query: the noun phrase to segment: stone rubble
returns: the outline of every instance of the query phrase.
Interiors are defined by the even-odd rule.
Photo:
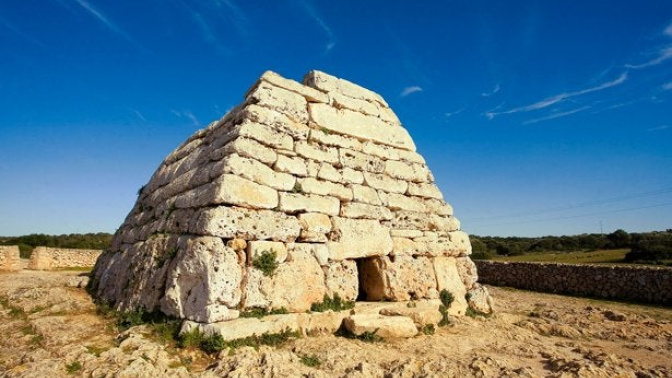
[[[292,313],[303,313],[327,294],[350,300],[388,301],[435,300],[444,288],[456,297],[452,313],[462,315],[471,302],[466,299],[477,283],[477,272],[470,259],[471,246],[450,205],[445,202],[423,157],[417,152],[413,140],[381,96],[355,84],[318,71],[309,71],[302,84],[268,71],[248,90],[244,102],[203,130],[197,131],[163,161],[148,183],[140,189],[137,202],[115,234],[110,247],[98,259],[89,285],[95,297],[121,311],[141,309],[163,313],[206,325],[237,318],[241,311],[252,308],[285,309]],[[276,252],[277,269],[269,276],[253,264],[265,252]],[[487,292],[480,292],[479,311],[490,313]]]

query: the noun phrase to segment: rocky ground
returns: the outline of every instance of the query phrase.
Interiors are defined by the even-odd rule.
[[[434,335],[420,335],[413,338],[372,343],[329,335],[295,339],[280,347],[243,348],[210,356],[196,349],[178,349],[172,340],[161,338],[142,325],[119,333],[112,318],[100,316],[84,289],[67,287],[81,272],[25,272],[0,274],[0,377],[56,377],[73,375],[97,377],[220,376],[245,377],[430,377],[672,377],[672,309],[651,307],[535,293],[491,287],[498,313],[488,318],[465,317],[453,320],[450,326],[439,328]]]

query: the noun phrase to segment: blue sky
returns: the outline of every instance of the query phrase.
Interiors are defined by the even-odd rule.
[[[337,1],[144,0],[121,2],[94,0],[27,0],[0,2],[0,235],[115,231],[133,204],[139,187],[145,184],[164,157],[186,138],[242,101],[245,92],[266,69],[298,81],[310,69],[319,69],[370,88],[384,96],[410,132],[466,231],[478,235],[527,236],[610,232],[619,228],[634,232],[672,228],[672,2],[667,0],[566,2],[562,1]]]

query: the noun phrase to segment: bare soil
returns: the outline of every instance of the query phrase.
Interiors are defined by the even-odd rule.
[[[0,377],[40,377],[85,376],[98,377],[221,376],[244,377],[470,377],[672,377],[672,309],[536,293],[502,288],[489,288],[496,302],[496,314],[487,318],[473,317],[453,318],[450,326],[439,328],[434,335],[420,335],[413,338],[370,343],[329,335],[298,338],[280,347],[243,348],[209,356],[197,349],[177,349],[173,341],[159,338],[144,325],[119,333],[112,319],[98,315],[90,297],[83,289],[68,287],[68,283],[82,272],[44,272],[24,271],[19,273],[0,273]],[[309,367],[310,362],[320,365]]]

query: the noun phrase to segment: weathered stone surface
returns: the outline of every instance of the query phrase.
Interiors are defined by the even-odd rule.
[[[467,292],[468,303],[471,308],[477,311],[485,314],[489,314],[493,312],[493,302],[492,298],[489,294],[486,287],[479,284],[475,284],[473,288]]]
[[[188,240],[182,238],[177,247],[176,257],[171,263],[172,268],[166,279],[165,295],[161,300],[161,310],[168,315],[208,323],[226,320],[237,317],[238,311],[229,309],[237,306],[241,298],[240,286],[242,278],[242,268],[238,263],[237,254],[231,249],[225,246],[220,238],[206,237],[201,237]]]
[[[246,101],[250,103],[257,104],[275,110],[284,114],[294,121],[300,123],[306,123],[308,119],[308,115],[306,111],[306,99],[301,95],[272,85],[260,80],[254,88],[250,90],[246,96]]]
[[[290,252],[290,256],[285,263],[280,265],[272,276],[259,275],[258,270],[253,267],[248,267],[248,274],[252,280],[248,278],[245,290],[246,296],[244,307],[263,307],[275,309],[284,308],[291,312],[304,312],[310,309],[311,305],[322,300],[326,292],[326,288],[323,271],[315,258],[307,250],[295,248]],[[256,299],[253,303],[250,298],[262,298],[263,300]]]
[[[363,172],[364,179],[364,183],[372,188],[379,189],[386,192],[403,194],[407,191],[408,185],[407,181],[398,180],[384,174],[375,173]]]
[[[83,268],[93,266],[102,252],[101,250],[77,249],[58,248],[38,246],[32,251],[28,265],[28,269],[35,270],[52,270],[62,268]],[[22,269],[19,251],[17,246],[0,246],[0,270],[18,271]],[[4,262],[3,259],[3,248],[4,250]]]
[[[309,127],[302,123],[298,123],[292,120],[285,114],[253,104],[248,104],[240,113],[240,118],[267,125],[272,127],[277,130],[292,136],[294,140],[307,140],[310,131]]]
[[[382,97],[376,93],[344,79],[340,79],[317,70],[313,70],[306,74],[303,80],[304,84],[324,92],[337,92],[354,99],[358,99],[377,103],[385,107],[389,107]]]
[[[338,215],[340,208],[340,202],[337,198],[312,194],[305,195],[290,193],[279,193],[279,210],[289,213],[314,212],[323,213],[329,215]]]
[[[425,166],[418,164],[399,161],[389,160],[385,162],[385,168],[384,172],[388,175],[394,178],[415,183],[431,182],[429,171]]]
[[[296,178],[290,174],[278,172],[276,172],[268,166],[253,159],[240,157],[237,153],[225,158],[223,172],[245,178],[254,182],[260,184],[279,190],[287,191],[292,190],[296,182]],[[234,188],[225,188],[229,190]]]
[[[393,237],[393,249],[391,254],[396,255],[424,255],[427,251],[424,243],[420,242],[416,242],[410,239],[406,238],[397,237]]]
[[[359,289],[357,263],[351,259],[338,262],[334,262],[328,265],[325,269],[325,280],[327,288],[327,295],[333,298],[336,293],[342,299],[348,301],[353,301],[357,298]]]
[[[340,216],[345,218],[360,219],[390,220],[392,217],[391,211],[385,207],[359,203],[344,203],[341,207]]]
[[[466,289],[468,290],[472,289],[478,280],[478,275],[477,268],[473,261],[466,256],[456,258],[456,263],[458,270],[459,275]]]
[[[314,102],[321,102],[325,103],[329,102],[329,96],[317,90],[292,80],[284,78],[272,71],[267,71],[261,76],[260,80],[266,81],[276,86],[299,94],[306,98],[307,101]]]
[[[305,161],[301,158],[297,157],[290,157],[282,155],[278,155],[277,159],[274,165],[274,169],[279,172],[289,173],[296,176],[303,177],[307,176],[308,173]]]
[[[22,269],[20,258],[20,252],[18,246],[0,246],[0,271],[18,271]]]
[[[392,210],[403,210],[419,212],[423,213],[427,211],[423,201],[416,197],[412,197],[399,194],[395,193],[389,193],[387,197],[387,206]]]
[[[251,241],[247,243],[247,261],[250,263],[254,261],[254,259],[260,256],[265,252],[276,252],[276,257],[275,261],[279,263],[283,263],[287,258],[288,253],[285,244],[281,242],[267,241]]]
[[[330,219],[327,215],[319,213],[303,213],[298,215],[298,218],[301,223],[302,228],[307,231],[321,233],[326,233],[330,232],[332,228],[332,224]]]
[[[416,229],[390,229],[390,234],[393,238],[397,237],[398,238],[411,238],[409,239],[415,238],[422,237],[424,232]]]
[[[361,184],[364,182],[364,178],[362,173],[346,167],[345,169],[344,167],[341,173],[343,181],[348,183],[357,184]]]
[[[340,183],[343,179],[342,175],[335,167],[330,164],[326,163],[319,164],[318,170],[316,176],[321,179],[334,182]]]
[[[439,199],[443,199],[443,196],[441,192],[435,184],[423,183],[419,184],[413,183],[409,183],[408,190],[409,195],[422,197]]]
[[[340,162],[344,167],[351,168],[357,171],[362,171],[378,173],[382,173],[385,169],[385,162],[376,157],[345,148],[339,149]]]
[[[466,298],[465,298],[467,291],[460,277],[455,257],[437,257],[433,259],[433,264],[436,275],[438,290],[446,290],[453,295],[454,301],[447,311],[452,315],[464,315],[468,306]]]
[[[257,211],[236,207],[229,207],[221,206],[200,211],[189,228],[191,234],[208,235],[226,238],[233,238],[237,237],[249,240],[271,240],[289,242],[294,241],[299,235],[301,226],[296,217],[286,215],[282,213],[268,210],[264,211]]]
[[[399,152],[403,150],[400,150],[386,145],[382,145],[369,141],[368,141],[363,144],[363,152],[370,155],[386,160],[400,160],[400,156]]]
[[[392,241],[387,230],[381,226],[377,220],[359,219],[348,219],[340,217],[332,217],[333,228],[331,241],[326,244],[329,249],[331,259],[336,261],[371,256],[380,256],[387,255],[392,249]]]
[[[366,259],[359,266],[362,279],[361,285],[366,294],[366,299],[374,301],[378,300],[403,301],[415,299],[429,298],[431,290],[436,290],[437,284],[433,266],[427,257],[413,257],[406,255],[402,255],[392,258],[386,256],[374,257]]]
[[[267,146],[280,149],[293,150],[294,142],[292,136],[288,134],[275,129],[270,126],[252,122],[246,120],[243,124],[237,125],[234,129],[235,135],[253,139]]]
[[[220,160],[225,156],[235,153],[241,156],[258,160],[266,164],[271,165],[277,160],[277,153],[269,148],[250,138],[239,138],[234,141],[217,150],[213,151],[210,155],[210,160]]]
[[[418,329],[422,327],[422,326],[431,324],[436,326],[442,319],[442,315],[439,310],[441,303],[439,300],[429,300],[425,301],[418,301],[410,302],[413,306],[392,306],[381,309],[380,314],[387,316],[404,316],[412,319]]]
[[[311,178],[306,178],[298,181],[302,192],[310,194],[315,194],[335,197],[342,201],[351,201],[353,198],[353,190],[342,185],[327,181],[322,181]]]
[[[355,138],[347,137],[340,135],[326,132],[315,128],[311,130],[309,138],[309,142],[335,147],[351,149],[352,150],[362,150],[362,143]]]
[[[417,335],[417,330],[412,319],[404,316],[385,316],[377,314],[359,314],[357,315],[352,315],[344,319],[343,323],[349,331],[356,335],[361,335],[364,333],[373,333],[383,338],[408,338]]]
[[[312,103],[308,106],[311,121],[324,128],[340,134],[348,135],[363,140],[369,140],[394,147],[414,151],[416,147],[407,131],[403,128],[399,126],[393,126],[376,117],[368,116],[358,112],[351,111],[346,109],[342,110],[335,109],[326,104]]]
[[[321,162],[326,162],[331,164],[335,164],[339,162],[338,150],[333,147],[322,146],[302,141],[300,141],[295,144],[295,151],[299,156]]]
[[[380,199],[376,190],[372,188],[366,186],[360,185],[352,185],[353,201],[378,206],[382,205],[382,201]]]
[[[254,208],[263,208],[270,209],[278,206],[278,193],[272,188],[253,182],[232,174],[224,174],[215,183],[217,190],[214,194],[213,198],[204,203],[197,201],[198,205],[213,204],[221,204],[223,203],[245,207]],[[250,176],[256,175],[262,175],[259,173],[250,173]]]
[[[449,233],[451,242],[455,245],[455,252],[460,255],[470,255],[472,251],[471,245],[470,243],[468,234],[462,231],[453,231]]]
[[[329,262],[329,253],[328,249],[325,244],[321,243],[289,243],[287,247],[291,251],[297,250],[301,253],[312,255],[317,261],[320,266],[327,266]]]

